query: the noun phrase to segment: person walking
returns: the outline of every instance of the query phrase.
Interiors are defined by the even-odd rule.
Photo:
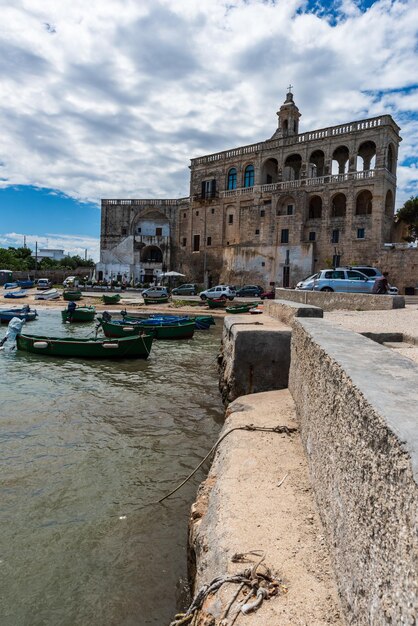
[[[372,291],[373,294],[387,294],[389,289],[388,276],[388,272],[383,272],[382,276],[379,276],[375,281]]]

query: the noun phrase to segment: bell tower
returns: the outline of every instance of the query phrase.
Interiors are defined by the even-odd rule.
[[[277,113],[278,119],[278,128],[273,136],[275,138],[283,138],[297,135],[299,132],[299,119],[301,114],[293,99],[292,85],[289,85],[285,101]]]

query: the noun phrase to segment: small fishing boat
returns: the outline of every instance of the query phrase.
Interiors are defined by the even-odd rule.
[[[4,294],[4,298],[16,299],[26,297],[27,295],[27,291],[22,289],[19,290],[15,291],[14,291]]]
[[[207,298],[207,303],[210,309],[222,308],[226,308],[227,301],[226,298]]]
[[[34,287],[34,281],[29,279],[25,280],[19,280],[17,281],[17,285],[23,289],[28,289]]]
[[[152,319],[130,321],[122,320],[108,321],[99,316],[98,320],[106,337],[121,337],[135,335],[145,330],[153,332],[156,339],[187,339],[192,338],[195,330],[195,322],[187,319],[170,320]]]
[[[36,294],[35,296],[35,300],[51,300],[56,299],[60,297],[60,293],[57,289],[53,288]]]
[[[24,319],[26,321],[33,321],[37,316],[36,310],[31,310],[29,306],[23,306],[25,307],[10,309],[0,309],[0,323],[9,323],[14,316],[20,319]]]
[[[75,358],[110,359],[141,358],[146,359],[149,355],[152,347],[153,333],[142,333],[138,335],[116,339],[110,339],[67,338],[20,334],[16,336],[17,349],[20,350],[44,356]]]
[[[231,305],[226,307],[226,309],[227,313],[232,314],[237,314],[246,313],[250,311],[251,309],[256,307],[258,303],[239,303],[241,304]]]
[[[62,321],[65,322],[88,322],[93,321],[96,313],[96,310],[94,306],[87,306],[83,307],[77,307],[72,311],[65,309],[61,311]]]
[[[140,319],[168,319],[172,320],[185,319],[195,322],[195,326],[196,330],[205,330],[209,329],[211,325],[215,325],[215,321],[212,315],[205,315],[191,316],[187,315],[181,316],[177,316],[170,314],[153,314],[149,315],[141,314],[136,314],[131,313],[127,314],[125,310],[121,312],[124,320],[128,322],[132,321],[134,322]]]
[[[18,287],[19,286],[17,282],[11,282],[9,283],[5,283],[3,286],[5,290],[12,289],[14,289]]]
[[[77,301],[81,299],[82,297],[82,292],[79,290],[64,290],[63,295],[64,300],[69,301]]]
[[[143,296],[144,302],[146,305],[151,304],[158,304],[167,303],[169,300],[169,296],[161,296],[159,297],[155,296]]]
[[[120,294],[116,293],[118,294],[103,294],[102,297],[102,301],[106,304],[116,304],[120,301],[121,297]]]

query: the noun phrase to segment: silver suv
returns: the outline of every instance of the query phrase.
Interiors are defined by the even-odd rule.
[[[370,278],[364,274],[356,270],[341,268],[322,270],[304,280],[299,282],[296,286],[296,290],[308,290],[334,292],[371,293],[374,285],[374,278]]]
[[[228,299],[232,301],[236,295],[236,291],[234,287],[227,285],[217,285],[219,286],[212,287],[199,293],[199,297],[203,300],[210,299],[215,299],[219,298]]]

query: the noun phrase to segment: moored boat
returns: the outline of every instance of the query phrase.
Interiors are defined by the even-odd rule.
[[[150,354],[153,338],[153,333],[142,333],[138,335],[116,339],[67,338],[20,334],[16,336],[17,349],[44,356],[75,358],[110,359],[141,358],[146,359]]]
[[[102,297],[102,301],[106,304],[116,304],[120,301],[121,297],[120,294],[116,293],[118,294],[103,294]]]
[[[83,307],[77,307],[71,311],[67,309],[62,310],[61,314],[63,322],[88,322],[93,321],[96,313],[96,310],[94,306],[87,306]]]
[[[181,316],[177,316],[170,314],[153,314],[149,315],[143,314],[136,314],[136,315],[131,312],[127,315],[126,311],[121,311],[123,318],[126,322],[135,321],[146,319],[168,319],[172,320],[185,319],[195,322],[195,326],[196,330],[205,330],[209,329],[211,325],[215,325],[215,321],[212,315],[203,315],[191,316],[187,315]]]
[[[195,330],[195,322],[187,319],[184,320],[180,319],[176,321],[170,320],[149,319],[132,321],[121,320],[109,321],[99,316],[98,320],[103,330],[104,334],[108,337],[122,337],[135,335],[145,330],[153,332],[156,339],[185,339],[192,338]]]
[[[57,289],[53,288],[48,290],[40,292],[35,295],[35,300],[49,300],[56,299],[60,297],[60,293]]]
[[[227,313],[232,314],[236,314],[245,313],[249,312],[252,308],[254,308],[259,304],[256,302],[254,303],[242,303],[234,305],[227,306],[226,309]]]
[[[222,308],[226,308],[227,301],[226,298],[207,298],[207,303],[210,309]]]
[[[29,279],[25,280],[17,280],[17,285],[23,289],[28,289],[34,287],[34,281]]]
[[[82,292],[79,290],[64,290],[63,295],[64,300],[69,301],[77,301],[81,299],[82,297]]]
[[[155,296],[151,297],[147,296],[143,296],[144,302],[146,305],[151,304],[158,304],[167,303],[169,300],[169,296],[165,296],[157,297]]]
[[[25,306],[20,308],[6,309],[0,309],[0,323],[9,323],[13,317],[17,317],[26,321],[33,321],[37,316],[37,310],[31,310],[29,306]]]
[[[13,291],[9,292],[3,295],[5,296],[2,297],[9,299],[15,299],[22,298],[27,296],[27,291],[23,289],[19,289],[21,290]]]

